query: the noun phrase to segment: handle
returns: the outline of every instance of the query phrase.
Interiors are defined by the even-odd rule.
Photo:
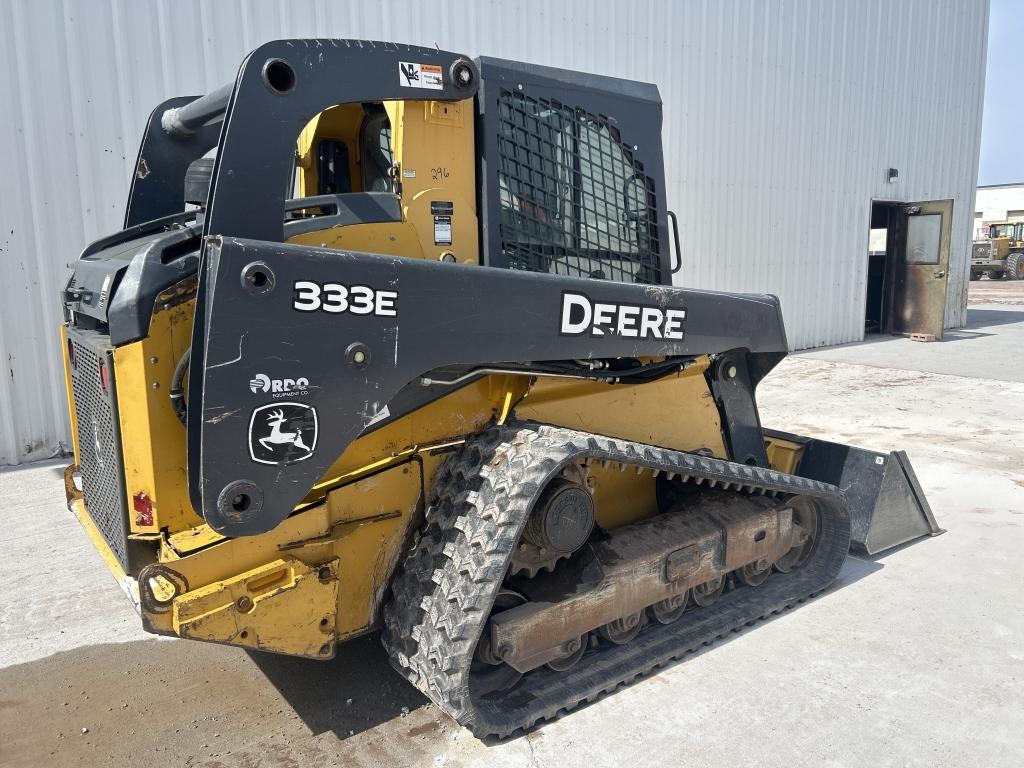
[[[671,221],[675,250],[675,258],[677,263],[671,267],[670,274],[675,274],[680,271],[682,266],[681,249],[678,228],[678,223],[676,215],[673,211],[666,211]]]
[[[945,271],[938,271],[932,275],[936,278],[942,278],[946,275]]]

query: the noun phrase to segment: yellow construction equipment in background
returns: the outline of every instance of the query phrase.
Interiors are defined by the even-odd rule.
[[[995,222],[988,225],[986,236],[975,239],[972,248],[970,275],[970,280],[978,280],[985,274],[991,279],[999,279],[1005,277],[1009,279],[1024,279],[1024,222]]]

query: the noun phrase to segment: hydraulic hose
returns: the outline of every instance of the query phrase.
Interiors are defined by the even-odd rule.
[[[169,393],[176,416],[184,426],[187,422],[187,407],[184,395],[184,380],[185,374],[189,367],[191,351],[191,346],[182,356],[179,360],[173,373],[171,385]]]

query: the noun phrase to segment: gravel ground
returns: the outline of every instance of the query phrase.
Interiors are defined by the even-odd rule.
[[[998,280],[989,280],[986,276],[977,281],[969,282],[969,303],[974,304],[981,303],[1015,305],[1024,305],[1024,281]]]
[[[692,764],[706,766],[1024,766],[1024,517],[1024,442],[1017,410],[1005,406],[1024,399],[1024,356],[1008,361],[1019,381],[990,380],[799,357],[788,358],[762,385],[760,396],[764,425],[879,449],[906,448],[945,533],[870,560],[850,557],[836,585],[821,597],[529,734],[498,745],[484,745],[447,719],[389,669],[376,637],[351,642],[330,662],[305,661],[144,635],[127,602],[63,503],[58,463],[39,464],[0,472],[0,495],[5,507],[0,549],[0,766],[132,765],[231,768],[322,766],[568,766]],[[934,345],[955,364],[958,344]],[[985,280],[970,288],[1014,292]]]

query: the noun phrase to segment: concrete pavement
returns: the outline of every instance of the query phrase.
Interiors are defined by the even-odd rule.
[[[999,381],[1024,382],[1024,366],[1016,364],[1024,348],[1024,281],[991,281],[986,278],[970,284],[966,326],[962,328],[946,331],[941,341],[924,343],[911,341],[906,338],[873,334],[863,342],[800,352],[801,357],[890,368],[925,371]]]
[[[492,747],[481,743],[443,716],[388,668],[376,638],[354,641],[328,663],[281,658],[212,645],[150,638],[64,504],[58,464],[51,463],[0,472],[4,524],[0,533],[0,766],[122,765],[231,767],[280,766],[526,766],[683,765],[716,766],[1024,766],[1024,443],[1020,420],[1003,402],[1024,400],[1024,357],[1018,354],[1001,363],[1009,371],[1003,381],[906,369],[910,364],[961,371],[963,349],[981,340],[931,344],[931,362],[898,354],[903,370],[821,356],[825,351],[789,358],[761,385],[760,398],[764,425],[874,448],[907,450],[940,524],[949,532],[871,559],[849,558],[835,587],[820,597],[527,735]],[[980,326],[997,337],[1022,332],[1024,313],[1017,320]],[[857,357],[870,351],[866,345],[831,351]]]

